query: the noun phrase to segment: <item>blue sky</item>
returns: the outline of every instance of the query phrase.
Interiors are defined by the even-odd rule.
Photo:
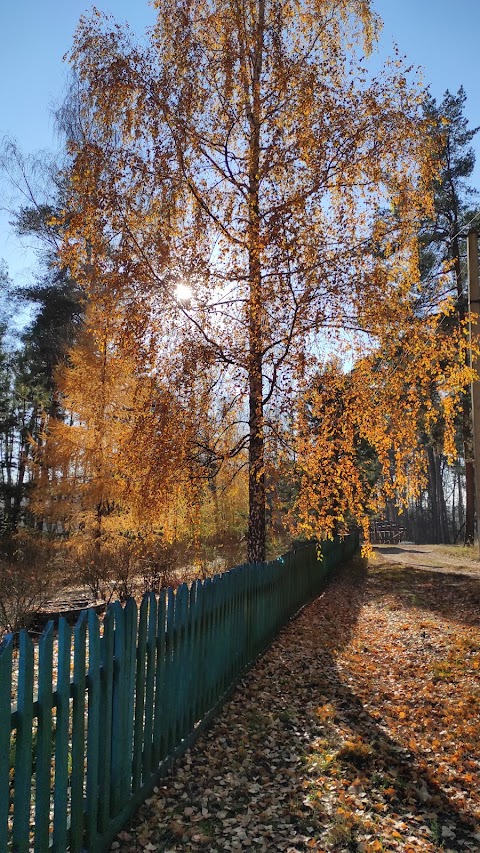
[[[5,135],[15,138],[25,154],[56,147],[51,107],[60,101],[65,87],[66,72],[62,57],[70,47],[73,33],[80,15],[90,9],[90,4],[81,0],[0,0],[0,139]],[[385,23],[376,61],[391,53],[394,41],[412,64],[423,67],[424,82],[430,85],[432,93],[438,100],[447,88],[454,93],[462,83],[467,93],[467,115],[473,127],[480,123],[480,91],[478,85],[478,42],[480,34],[480,4],[475,0],[384,0],[377,0],[373,4]],[[30,251],[20,246],[8,227],[8,217],[0,213],[0,258],[7,262],[11,275],[20,285],[31,280],[34,262]],[[154,13],[145,0],[97,0],[96,7],[113,14],[118,21],[128,20],[132,29],[139,34],[154,20]],[[478,163],[473,181],[480,189],[480,139],[476,144]]]

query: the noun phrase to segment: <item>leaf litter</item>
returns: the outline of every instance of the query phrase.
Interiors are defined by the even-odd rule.
[[[238,687],[210,728],[176,765],[111,846],[120,853],[196,851],[280,851],[299,853],[336,851],[425,853],[480,850],[480,570],[462,569],[448,560],[427,562],[411,547],[408,562],[405,548],[385,549],[367,566],[359,558],[344,566],[322,594],[286,627]]]

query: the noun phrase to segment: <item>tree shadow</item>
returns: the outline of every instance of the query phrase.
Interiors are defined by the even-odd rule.
[[[148,841],[157,850],[218,852],[250,849],[256,853],[324,851],[360,851],[359,840],[385,837],[383,849],[479,851],[479,844],[472,834],[476,827],[474,816],[457,805],[436,781],[434,772],[421,765],[421,757],[394,739],[383,725],[374,705],[366,705],[349,682],[337,656],[351,644],[362,609],[372,598],[365,563],[358,558],[345,566],[332,580],[323,594],[282,630],[274,643],[240,684],[211,726],[179,762],[154,797],[144,804],[119,844],[122,851],[141,851]],[[389,835],[395,826],[397,835]]]
[[[367,583],[367,567],[361,560],[355,560],[329,586],[324,597],[312,605],[309,618],[332,624],[328,598],[334,594],[337,598],[355,586],[347,606],[341,612],[342,620],[340,628],[329,637],[318,657],[318,679],[310,679],[309,687],[320,692],[319,699],[322,704],[318,710],[321,732],[320,743],[330,742],[341,732],[344,743],[336,751],[335,760],[341,763],[344,778],[351,783],[353,793],[363,792],[370,807],[377,808],[383,819],[391,817],[392,822],[410,827],[405,834],[420,830],[425,840],[451,850],[480,850],[479,841],[471,835],[478,827],[475,816],[457,805],[439,785],[433,772],[420,765],[419,757],[409,748],[399,743],[387,733],[380,720],[351,688],[337,663],[337,655],[351,643],[362,607],[378,595],[379,590],[375,589],[373,596]],[[451,617],[451,603],[439,603],[435,596],[440,580],[434,572],[418,573],[409,569],[407,573],[408,580],[417,583],[419,573],[425,583],[425,598],[430,606]],[[459,596],[467,585],[470,603],[478,600],[480,582],[461,575],[454,575],[451,585]],[[357,850],[354,829],[338,849]],[[318,725],[314,727],[304,744],[311,750],[312,742],[318,741]],[[406,593],[400,593],[402,605],[412,606]],[[472,621],[465,616],[467,624],[479,621],[472,614]],[[426,594],[432,589],[431,600]],[[328,774],[328,766],[322,769]]]
[[[458,623],[471,626],[480,626],[480,578],[462,572],[436,570],[430,566],[420,565],[413,567],[393,563],[392,566],[383,565],[376,572],[374,566],[369,586],[368,598],[380,602],[384,599],[386,604],[393,594],[400,607],[408,609],[413,608],[431,611]]]
[[[413,553],[418,554],[419,552],[417,548],[410,548],[406,546],[394,546],[378,545],[374,545],[374,551],[380,555],[385,554],[398,554],[407,552],[408,553]]]

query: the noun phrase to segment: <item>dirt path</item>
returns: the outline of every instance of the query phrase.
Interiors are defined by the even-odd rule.
[[[480,851],[480,565],[463,551],[456,557],[429,546],[382,546],[368,571],[360,560],[346,566],[330,587],[282,632],[271,648],[243,682],[212,727],[176,767],[174,773],[142,809],[130,827],[118,836],[111,849],[124,851],[245,851],[336,851],[428,853],[438,851]]]
[[[391,562],[421,569],[431,569],[438,572],[468,574],[480,578],[480,556],[477,547],[467,548],[459,546],[431,545],[416,545],[408,543],[397,545],[374,546],[377,560],[384,562]]]

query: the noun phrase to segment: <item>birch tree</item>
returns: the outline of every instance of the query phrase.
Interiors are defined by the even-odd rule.
[[[92,257],[125,309],[125,340],[148,334],[161,351],[174,328],[190,328],[199,372],[203,362],[216,365],[222,374],[218,406],[223,416],[221,462],[248,451],[249,504],[248,559],[254,563],[265,559],[266,464],[272,435],[277,442],[292,406],[292,395],[316,368],[317,354],[326,347],[344,347],[345,334],[359,330],[373,339],[386,316],[394,316],[396,300],[418,277],[417,220],[431,210],[429,190],[432,162],[427,125],[421,110],[422,95],[396,57],[378,78],[370,78],[365,60],[375,41],[380,25],[369,0],[218,0],[191,2],[156,0],[157,22],[144,44],[136,44],[129,30],[97,12],[80,20],[69,59],[80,82],[80,108],[85,134],[71,140],[70,194],[62,259],[76,280],[88,286],[86,271]],[[180,283],[189,297],[178,298]]]

